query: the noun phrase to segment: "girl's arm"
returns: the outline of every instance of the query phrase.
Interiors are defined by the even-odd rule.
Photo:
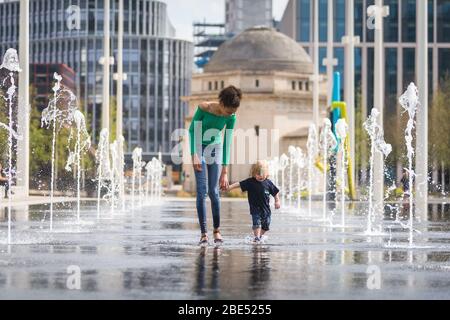
[[[227,122],[226,124],[224,137],[223,148],[222,170],[220,178],[220,185],[221,189],[226,190],[229,186],[227,174],[229,162],[230,161],[231,145],[233,138],[233,131],[235,126],[236,120],[236,116],[232,116]]]
[[[240,188],[240,183],[238,182],[236,183],[235,183],[231,185],[230,184],[227,190],[228,191],[229,191]]]

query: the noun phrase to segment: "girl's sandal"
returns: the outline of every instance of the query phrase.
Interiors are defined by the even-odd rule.
[[[199,243],[200,246],[208,245],[209,244],[209,240],[207,235],[203,235],[200,240]]]
[[[223,243],[223,239],[221,238],[217,239],[214,239],[214,243],[217,244],[221,244]],[[221,235],[220,231],[214,231],[214,235]]]

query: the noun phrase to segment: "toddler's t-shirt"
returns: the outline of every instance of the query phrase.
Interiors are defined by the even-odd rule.
[[[279,193],[279,189],[273,184],[271,180],[267,179],[263,181],[259,181],[253,177],[240,182],[240,186],[243,192],[248,192],[248,200],[250,207],[250,214],[271,214],[270,203],[270,196],[275,196]]]

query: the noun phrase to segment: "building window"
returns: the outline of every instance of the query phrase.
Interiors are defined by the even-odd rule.
[[[217,90],[218,90],[218,81],[215,81],[214,89]]]
[[[258,78],[255,82],[255,85],[258,89],[259,85],[259,81]]]
[[[208,90],[211,91],[212,89],[212,84],[211,80],[208,84]]]
[[[384,38],[385,42],[397,42],[398,40],[398,0],[390,0],[389,3],[385,3],[385,5],[389,6],[389,14],[384,20]]]
[[[292,90],[296,90],[296,81],[292,81]]]
[[[439,69],[438,73],[439,81],[443,82],[446,76],[446,75],[450,69],[450,49],[448,48],[439,48],[438,55]]]
[[[340,39],[344,36],[346,32],[345,27],[345,16],[346,14],[345,9],[346,5],[344,0],[336,0],[334,3],[334,39]]]
[[[304,42],[308,42],[310,37],[310,4],[311,6],[310,1],[306,0],[300,0],[297,7],[298,12],[297,15],[297,41]]]
[[[416,0],[403,0],[402,3],[402,42],[416,42]]]
[[[299,90],[302,91],[303,89],[303,82],[301,81],[298,82]]]
[[[309,82],[305,82],[305,90],[308,91],[309,91]]]
[[[450,19],[448,19],[448,18],[450,14],[450,0],[442,0],[437,2],[437,41],[440,42],[450,42]]]
[[[415,81],[415,72],[416,68],[415,53],[415,49],[413,48],[407,48],[403,49],[403,82],[404,84],[408,84],[414,81]]]
[[[224,81],[221,81],[221,89],[224,89]]]

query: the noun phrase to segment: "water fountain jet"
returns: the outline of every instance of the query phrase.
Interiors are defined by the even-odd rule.
[[[317,131],[315,125],[311,124],[309,128],[308,138],[307,142],[308,160],[308,211],[310,218],[312,215],[312,198],[313,186],[312,182],[313,176],[313,168],[314,160],[317,154]]]
[[[346,156],[345,141],[347,137],[348,127],[347,122],[343,119],[339,119],[336,125],[336,134],[340,141],[341,163],[341,226],[344,227],[345,225],[345,182],[346,160]]]
[[[373,187],[374,160],[375,152],[380,152],[386,158],[390,154],[392,150],[392,146],[386,143],[384,139],[384,132],[382,127],[378,124],[377,119],[379,115],[379,111],[375,108],[371,109],[371,114],[367,120],[363,125],[369,136],[371,145],[370,167],[369,172],[369,193],[368,197],[369,203],[367,225],[367,234],[374,234],[374,231],[372,230],[373,220],[375,216],[375,209],[373,203],[373,198],[374,194]]]
[[[413,131],[415,127],[415,120],[417,109],[419,102],[418,94],[418,90],[414,83],[411,83],[408,87],[405,93],[399,98],[399,102],[402,107],[404,111],[408,113],[408,120],[405,132],[405,138],[407,150],[408,166],[409,194],[409,220],[408,224],[409,232],[409,245],[412,246],[413,244],[413,201],[414,195],[412,191],[413,185],[413,180],[415,176],[415,173],[413,169],[414,147],[413,146]]]
[[[50,100],[47,108],[42,111],[41,120],[41,126],[52,130],[51,173],[51,179],[50,186],[51,184],[50,197],[50,230],[53,230],[53,217],[54,195],[55,160],[55,151],[57,133],[65,126],[71,127],[72,123],[74,120],[74,114],[77,109],[77,100],[73,92],[61,85],[62,77],[58,74],[54,72],[54,78],[56,81],[52,89],[53,93],[53,96]]]

